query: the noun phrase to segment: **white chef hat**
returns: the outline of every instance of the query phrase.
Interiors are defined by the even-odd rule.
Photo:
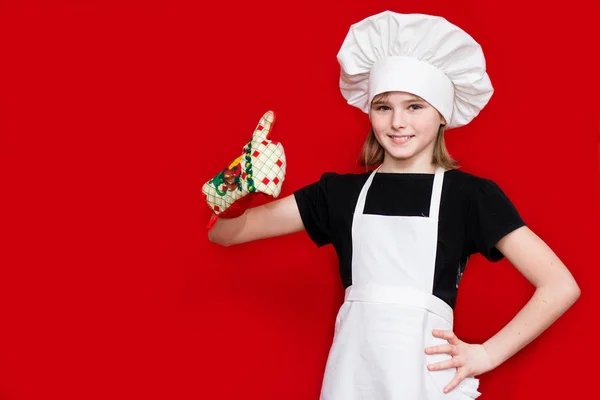
[[[402,14],[386,11],[367,18],[351,26],[337,56],[341,68],[340,89],[348,103],[368,113],[372,99],[378,94],[390,91],[404,91],[419,96],[436,108],[447,122],[447,128],[454,128],[468,124],[488,102],[494,91],[486,71],[486,63],[481,47],[469,34],[441,17],[419,14]]]

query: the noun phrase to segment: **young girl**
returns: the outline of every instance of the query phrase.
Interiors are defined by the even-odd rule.
[[[352,26],[338,54],[341,70],[340,88],[347,101],[367,113],[372,126],[363,148],[362,165],[379,167],[364,174],[324,174],[319,181],[296,191],[294,195],[249,210],[236,219],[219,219],[209,234],[210,241],[228,245],[297,232],[304,229],[318,246],[333,244],[339,257],[341,278],[346,289],[344,302],[337,315],[334,339],[329,355],[321,393],[321,400],[373,400],[474,399],[479,397],[477,376],[495,368],[537,337],[578,299],[579,287],[561,261],[525,224],[510,201],[494,182],[459,171],[444,145],[444,131],[468,124],[490,100],[493,89],[485,69],[485,60],[480,46],[467,33],[442,18],[425,15],[382,12]],[[499,261],[505,256],[536,288],[535,294],[509,324],[482,345],[463,342],[453,334],[453,311],[459,282],[470,255],[481,252],[489,261]]]

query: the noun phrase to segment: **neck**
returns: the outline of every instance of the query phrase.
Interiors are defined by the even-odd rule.
[[[387,154],[386,154],[381,167],[378,172],[385,173],[435,173],[437,167],[431,161],[431,156],[427,157],[420,157],[420,159],[416,157],[412,157],[409,159],[395,159]]]

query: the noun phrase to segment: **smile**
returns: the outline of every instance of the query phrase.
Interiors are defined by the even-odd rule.
[[[409,141],[416,136],[414,135],[388,135],[388,136],[394,143],[401,144],[407,143]]]

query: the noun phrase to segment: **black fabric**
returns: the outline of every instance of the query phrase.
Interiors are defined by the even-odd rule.
[[[470,256],[478,252],[494,263],[504,257],[494,246],[502,237],[525,224],[513,204],[499,187],[492,181],[457,170],[445,172],[440,208],[437,250],[433,293],[454,308],[459,281]],[[352,246],[351,228],[353,215],[360,191],[372,171],[361,174],[340,174],[329,172],[322,175],[319,181],[299,189],[294,194],[308,236],[320,247],[331,243],[337,252],[342,282],[345,288],[352,284],[351,268]],[[364,212],[368,214],[402,216],[429,216],[434,174],[422,174],[377,173],[367,194]]]

